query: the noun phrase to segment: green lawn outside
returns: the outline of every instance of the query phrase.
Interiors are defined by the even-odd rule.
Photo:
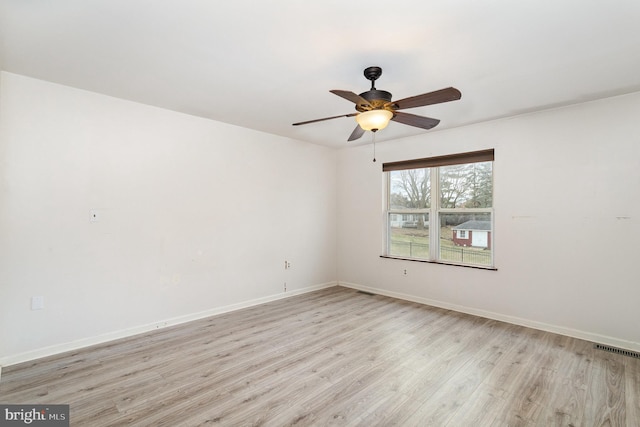
[[[425,259],[429,259],[429,229],[414,229],[392,228],[390,255],[401,257],[407,257]],[[440,249],[440,260],[481,265],[491,265],[491,255],[490,251],[479,248],[465,247],[456,246],[452,240],[452,232],[450,227],[443,227],[441,230]]]

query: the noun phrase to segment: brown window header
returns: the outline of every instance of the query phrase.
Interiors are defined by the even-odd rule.
[[[383,172],[411,169],[426,168],[469,163],[492,161],[494,160],[494,148],[485,150],[447,155],[427,158],[385,163],[383,165]]]

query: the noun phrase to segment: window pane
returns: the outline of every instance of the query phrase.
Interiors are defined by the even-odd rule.
[[[442,208],[483,208],[492,207],[492,162],[480,162],[467,164],[446,166],[440,167],[440,199]]]
[[[492,225],[490,213],[440,213],[440,250],[439,259],[445,261],[488,266],[492,266]]]
[[[399,214],[389,213],[389,255],[406,258],[410,258],[429,259],[429,213],[409,214]]]
[[[414,169],[389,172],[390,176],[390,184],[389,207],[391,210],[398,209],[422,209],[430,207],[430,173],[428,168],[423,169]]]

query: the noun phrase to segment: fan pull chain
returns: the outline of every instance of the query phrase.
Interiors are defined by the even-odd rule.
[[[373,143],[373,162],[376,162],[376,148],[375,144],[376,140],[376,134],[375,130],[372,132],[373,136],[372,135]]]

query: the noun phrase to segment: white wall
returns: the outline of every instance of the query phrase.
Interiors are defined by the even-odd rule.
[[[283,289],[286,280],[289,293],[336,282],[336,154],[334,150],[7,73],[2,73],[0,141],[0,366],[73,347],[112,338],[200,314],[285,295]],[[45,309],[31,311],[31,296],[44,296]],[[97,211],[99,222],[90,223],[90,210]],[[284,271],[285,258],[291,262],[292,270]]]
[[[639,256],[640,180],[640,93],[378,144],[377,163],[371,163],[372,146],[333,150],[7,73],[0,76],[0,366],[178,321],[281,296],[285,280],[291,294],[334,283],[337,277],[343,284],[640,350],[640,289],[635,271]],[[495,147],[495,256],[498,272],[378,258],[382,247],[382,162],[475,150]],[[31,311],[30,297],[44,295],[45,309]],[[98,213],[99,222],[88,222],[91,209]],[[284,259],[291,261],[293,269],[284,272]]]
[[[371,163],[371,146],[359,147],[340,151],[338,161],[339,184],[338,277],[343,284],[514,322],[633,349],[640,349],[640,282],[638,272],[640,256],[640,95],[637,93],[574,106],[464,127],[378,144],[377,163]],[[383,192],[381,166],[384,162],[477,150],[495,147],[495,260],[498,271],[492,271],[378,258],[382,251],[382,204]],[[403,269],[409,270],[407,278],[400,275]]]

